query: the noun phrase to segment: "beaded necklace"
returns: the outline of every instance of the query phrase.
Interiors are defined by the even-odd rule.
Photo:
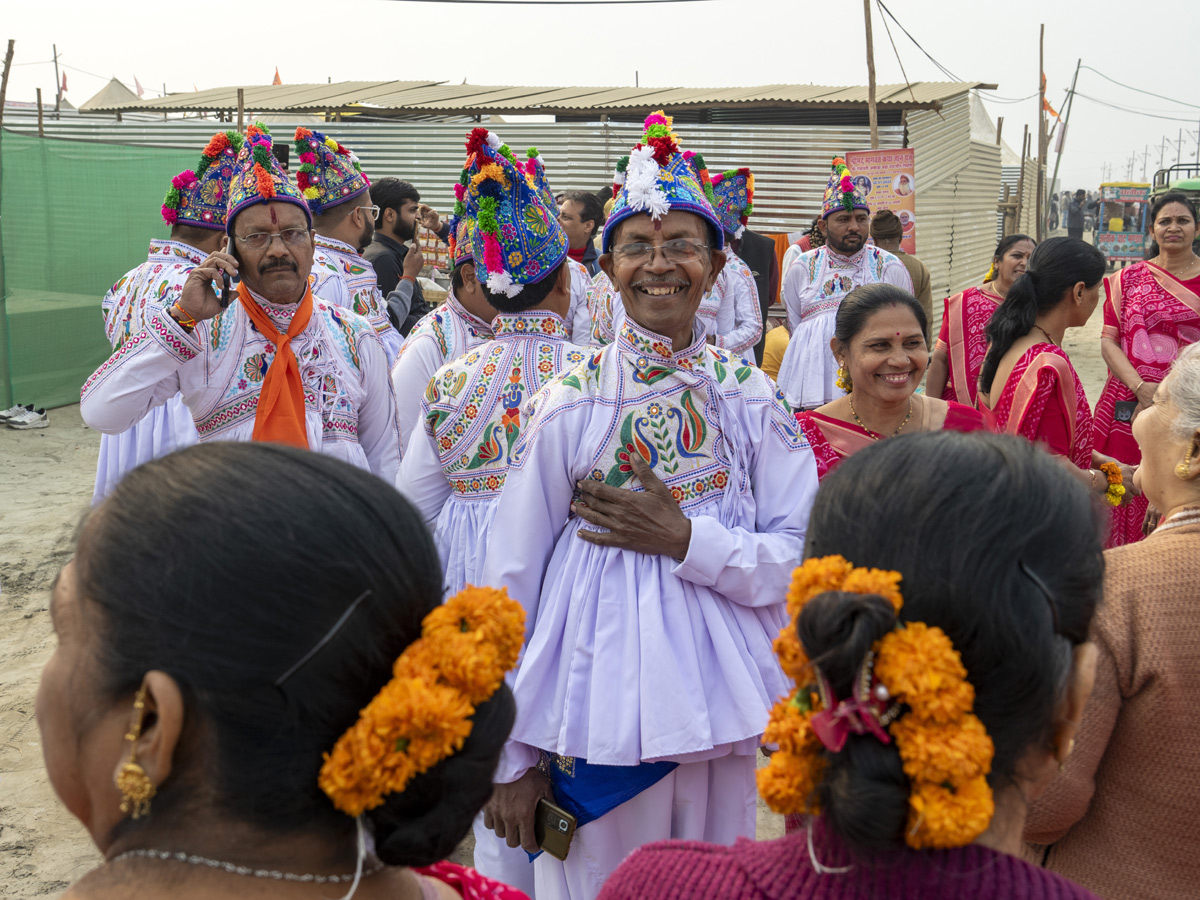
[[[173,852],[150,849],[136,849],[124,852],[108,861],[111,864],[127,858],[136,857],[178,862],[218,869],[235,875],[294,882],[322,884],[340,884],[353,882],[358,876],[354,873],[338,875],[300,874],[238,865],[233,863],[180,852]],[[361,877],[367,877],[381,871],[385,866],[382,861],[376,860],[373,864],[362,871]]]
[[[873,440],[878,441],[884,437],[882,434],[873,431],[866,426],[858,416],[854,408],[852,398],[848,397],[850,411],[856,423],[871,436]],[[912,416],[913,402],[910,396],[906,415],[904,419],[890,437],[894,437],[900,433]]]

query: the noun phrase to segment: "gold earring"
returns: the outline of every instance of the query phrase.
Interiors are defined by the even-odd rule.
[[[843,361],[839,366],[835,383],[837,387],[841,389],[848,394],[852,391],[853,387],[852,379]]]
[[[129,760],[123,765],[116,777],[116,785],[122,796],[120,811],[136,819],[148,814],[150,809],[150,800],[156,795],[156,788],[136,758],[136,742],[140,738],[144,713],[146,691],[142,686],[135,696],[133,720],[125,738],[131,745]]]
[[[1190,448],[1185,457],[1185,460],[1177,464],[1174,471],[1176,476],[1182,480],[1189,480],[1191,476],[1191,470],[1192,454]]]

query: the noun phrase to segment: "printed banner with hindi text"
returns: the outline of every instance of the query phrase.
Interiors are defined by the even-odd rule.
[[[856,186],[873,213],[883,209],[892,210],[900,220],[904,230],[900,248],[906,253],[915,254],[916,217],[915,212],[915,153],[912,148],[904,149],[857,151],[847,151],[845,158]]]

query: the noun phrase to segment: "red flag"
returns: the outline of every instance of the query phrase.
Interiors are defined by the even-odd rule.
[[[67,92],[67,77],[65,71],[62,74],[62,78],[61,93],[64,94]]]
[[[139,98],[142,98],[144,94],[144,89],[135,74],[135,90]]]
[[[282,83],[279,72],[278,67],[276,67],[274,77],[272,84],[275,85],[281,85]]]

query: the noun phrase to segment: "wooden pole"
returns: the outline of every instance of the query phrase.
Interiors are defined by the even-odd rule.
[[[996,136],[996,145],[999,146],[1002,144],[1002,132],[1004,121],[1004,117],[998,117]]]
[[[56,118],[59,112],[61,103],[61,79],[59,71],[58,64],[56,44],[52,44],[54,59],[56,86],[56,97],[55,106]]]
[[[15,39],[10,39],[7,46],[7,50],[4,61],[4,66],[2,76],[0,76],[0,123],[2,123],[5,98],[7,90],[7,86],[14,53]]]
[[[238,88],[237,93],[238,132],[240,133],[244,132],[244,88]]]
[[[38,128],[38,134],[39,138],[44,138],[44,132],[42,91],[40,87],[36,89],[37,116]]]
[[[1044,46],[1044,24],[1040,26],[1039,47],[1039,65],[1038,150],[1035,206],[1036,222],[1036,237],[1039,242],[1044,239],[1044,225],[1043,208],[1045,155],[1047,150],[1045,103]]]
[[[1051,180],[1051,189],[1056,184],[1063,151],[1065,150],[1065,145],[1076,84],[1081,65],[1081,57],[1077,62],[1077,67],[1075,71],[1068,96],[1062,124],[1062,129],[1057,147],[1056,162],[1053,176]]]
[[[871,0],[864,0],[864,8],[868,77],[868,106],[871,148],[874,150],[879,148],[879,140],[876,101],[876,93],[875,70],[873,55],[873,44],[871,14],[870,8]]]
[[[1024,198],[1026,160],[1028,155],[1029,143],[1029,126],[1025,125],[1023,134],[1021,164],[1018,181],[1016,201],[1016,231],[1020,232],[1022,210]]]

